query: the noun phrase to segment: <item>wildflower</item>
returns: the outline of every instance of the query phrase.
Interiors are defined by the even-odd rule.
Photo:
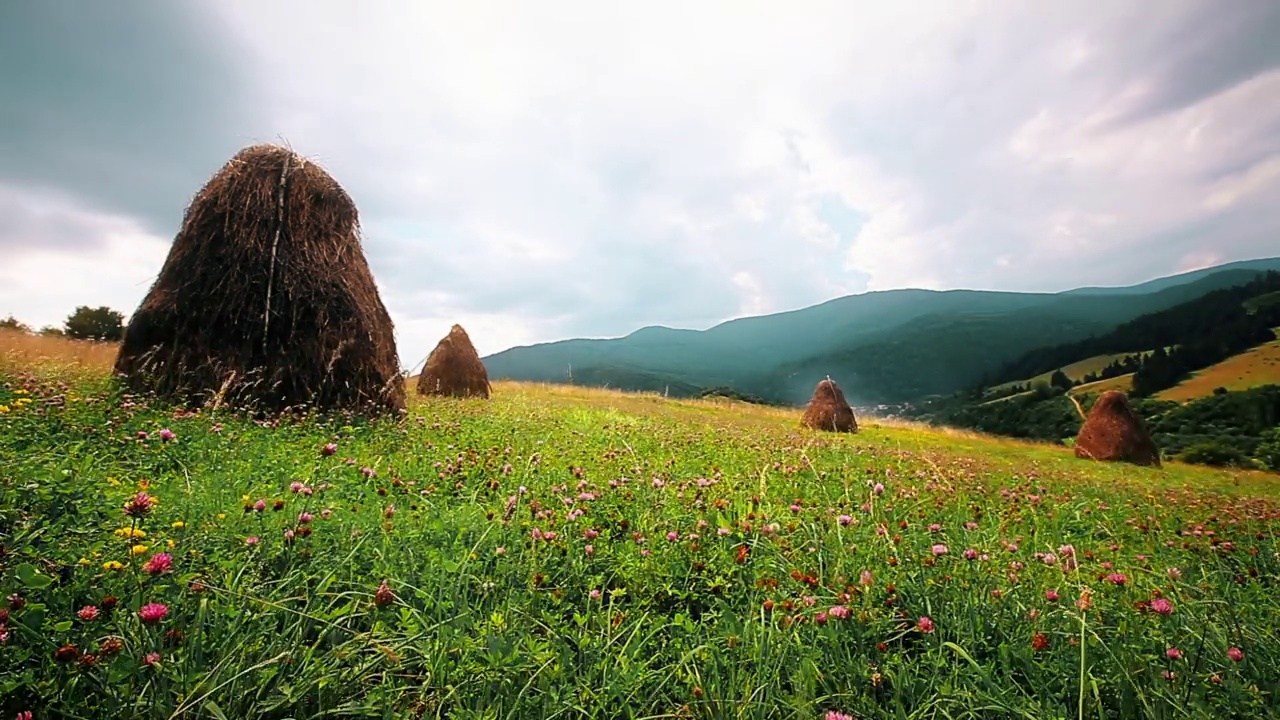
[[[329,519],[331,516],[333,511],[328,508],[321,511],[320,515],[322,519]]]
[[[932,548],[932,554],[935,556],[939,556],[947,554],[948,550],[947,546],[943,544],[935,544]]]
[[[108,595],[103,597],[98,606],[104,611],[110,612],[116,607],[119,601],[117,597],[113,595]]]
[[[322,447],[320,452],[322,456],[326,457],[334,455],[336,453],[337,447],[336,443],[331,443],[326,444]]]
[[[258,499],[253,506],[253,510],[257,512],[262,512],[266,510],[267,505],[265,499]]]
[[[286,529],[283,534],[286,541],[291,542],[296,536],[296,532],[292,529]]]
[[[853,716],[848,714],[842,713],[834,710],[830,710],[825,715],[824,720],[854,720]]]
[[[315,518],[312,514],[308,512],[301,512],[297,521],[301,524],[307,524],[311,522]]]
[[[881,483],[876,483],[873,489],[873,493],[878,496],[883,494],[885,490],[885,486]]]
[[[77,614],[80,619],[86,622],[92,621],[98,618],[100,614],[99,608],[88,604],[80,609]]]
[[[928,532],[934,533],[938,532],[942,530],[942,526],[937,523],[933,523],[928,526]]]
[[[1173,671],[1167,670],[1162,671],[1162,675],[1167,681],[1172,682],[1176,679],[1176,675]]]
[[[182,529],[185,527],[185,523],[182,521],[177,521],[171,524],[172,529]]]
[[[1107,581],[1119,586],[1123,586],[1127,581],[1127,577],[1122,573],[1110,573],[1106,578]]]
[[[963,553],[963,557],[967,560],[974,560],[977,558],[978,554],[976,550],[972,548],[967,548]]]
[[[828,617],[828,613],[820,611],[816,614],[814,620],[816,624],[823,625],[827,623]]]
[[[68,663],[73,662],[79,659],[81,654],[79,649],[74,644],[68,644],[62,646],[55,651],[55,661],[63,663]]]
[[[916,623],[916,627],[920,632],[928,634],[934,632],[935,626],[934,622],[927,616],[921,616]]]
[[[588,544],[584,547],[584,551],[587,556],[593,556],[595,551],[593,544]]]
[[[102,568],[107,571],[118,570],[122,569],[124,567],[123,564],[118,561],[108,561],[102,564]]]
[[[679,536],[677,532],[671,531],[666,535],[666,539],[673,542],[678,540]]]
[[[384,579],[377,589],[374,595],[374,602],[377,607],[383,607],[394,601],[395,597]]]
[[[142,621],[148,625],[153,625],[164,619],[164,616],[169,614],[169,606],[159,603],[148,603],[138,609],[138,616]]]
[[[1244,652],[1237,647],[1234,646],[1228,649],[1227,654],[1228,658],[1237,663],[1243,661],[1244,657]]]
[[[143,665],[149,667],[153,666],[159,662],[161,658],[160,654],[156,652],[145,654],[142,661]]]
[[[1162,615],[1170,615],[1173,611],[1173,603],[1169,600],[1165,598],[1157,598],[1150,603],[1150,608],[1152,611]]]
[[[149,514],[156,502],[154,498],[150,496],[145,491],[141,491],[123,505],[123,510],[125,514],[131,517],[143,517]]]
[[[964,524],[965,529],[970,530],[976,530],[979,526],[977,522],[969,521]]]
[[[505,547],[499,547],[495,549],[495,554],[498,555],[503,555],[507,552]]]
[[[389,519],[393,518],[396,513],[396,509],[394,505],[390,505],[385,508],[383,512],[384,518]]]
[[[1180,660],[1183,655],[1179,649],[1175,647],[1171,647],[1167,649],[1166,654],[1167,657],[1172,660]]]
[[[138,431],[137,436],[138,440],[144,440],[148,439],[149,435],[146,431]]]
[[[1055,589],[1051,589],[1046,590],[1044,595],[1046,600],[1050,602],[1057,602],[1059,599],[1059,594]]]
[[[3,626],[0,626],[0,645],[8,644],[9,636],[9,632],[7,628]]]
[[[722,537],[731,534],[731,530],[726,527],[722,527],[717,530],[717,535]]]
[[[140,555],[146,553],[150,549],[148,545],[137,544],[132,546],[130,551],[133,556]]]
[[[827,611],[829,615],[838,619],[844,619],[848,617],[849,611],[847,607],[840,605],[835,605]]]
[[[122,651],[124,646],[122,639],[117,637],[107,637],[100,641],[99,648],[99,655],[104,656],[108,656],[116,654]]]
[[[1080,596],[1076,603],[1077,608],[1084,610],[1088,610],[1092,605],[1092,601],[1091,597],[1092,593],[1091,588],[1085,587],[1082,591]]]
[[[1176,580],[1181,578],[1182,572],[1179,568],[1175,567],[1170,567],[1167,571],[1168,577],[1172,580]]]
[[[256,536],[250,536],[245,538],[245,544],[248,546],[252,546],[257,544],[260,542],[260,538]]]
[[[1058,554],[1065,558],[1075,557],[1075,548],[1071,545],[1063,545],[1058,548]]]
[[[592,589],[589,593],[589,598],[593,600],[599,599],[601,596],[601,591],[598,589]]]
[[[864,587],[870,587],[873,583],[873,577],[872,573],[868,570],[862,570],[860,577],[860,584]]]
[[[361,473],[367,478],[373,478],[377,476],[376,470],[370,467],[365,467],[361,469]]]
[[[122,527],[113,532],[115,535],[122,538],[143,538],[146,536],[146,532],[140,528]]]
[[[154,575],[169,572],[172,568],[172,556],[167,553],[159,553],[152,556],[142,568],[144,572]]]
[[[14,593],[8,596],[9,608],[17,612],[26,606],[26,600],[20,593]]]
[[[168,428],[164,428],[159,431],[159,436],[161,440],[166,442],[176,439],[176,434]]]
[[[853,515],[842,515],[835,520],[842,525],[849,525],[853,524]]]
[[[1041,632],[1037,632],[1033,636],[1031,643],[1033,650],[1037,652],[1045,650],[1049,648],[1050,644],[1048,637]]]

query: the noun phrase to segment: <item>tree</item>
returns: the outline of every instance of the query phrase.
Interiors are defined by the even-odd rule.
[[[71,338],[107,341],[118,341],[122,339],[124,331],[124,315],[105,306],[94,308],[79,306],[67,319],[64,325],[66,335]]]
[[[0,329],[14,330],[25,333],[31,333],[31,328],[11,315],[6,318],[0,320]]]
[[[1070,390],[1074,385],[1071,379],[1060,369],[1053,373],[1050,379],[1050,386],[1066,391]]]
[[[61,328],[49,325],[41,328],[38,332],[39,335],[47,337],[65,337],[65,331]]]

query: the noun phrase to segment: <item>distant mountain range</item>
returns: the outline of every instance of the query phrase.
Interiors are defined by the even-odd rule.
[[[483,358],[491,378],[586,385],[661,392],[680,397],[693,396],[708,388],[730,388],[777,403],[798,404],[806,402],[816,382],[829,375],[840,383],[852,403],[863,406],[904,402],[957,392],[988,379],[1004,365],[1035,349],[1098,336],[1142,315],[1167,309],[1217,290],[1247,283],[1263,271],[1280,270],[1280,257],[1227,264],[1125,287],[1077,289],[1058,293],[1023,293],[963,290],[935,291],[909,289],[865,293],[844,297],[800,310],[732,320],[702,331],[649,326],[617,339],[576,339],[513,348]]]

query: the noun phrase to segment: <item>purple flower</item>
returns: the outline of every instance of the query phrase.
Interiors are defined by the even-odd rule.
[[[934,556],[939,556],[947,554],[948,550],[947,546],[943,544],[936,544],[931,548],[932,552]]]
[[[176,434],[169,429],[165,428],[159,431],[159,436],[162,441],[170,441],[176,438]]]

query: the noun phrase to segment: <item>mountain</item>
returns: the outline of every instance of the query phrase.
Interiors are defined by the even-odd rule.
[[[1219,289],[1242,285],[1266,270],[1280,270],[1280,257],[1197,271],[1124,288],[1084,288],[1058,293],[1024,293],[964,290],[934,291],[912,289],[872,292],[839,298],[806,309],[732,320],[702,331],[646,326],[623,338],[568,340],[514,348],[483,358],[491,377],[661,391],[677,397],[697,394],[693,388],[728,387],[774,402],[798,404],[807,399],[817,381],[829,374],[839,381],[852,402],[863,405],[904,402],[932,395],[944,395],[977,384],[1010,362],[1037,348],[1074,342],[1101,335],[1137,317],[1170,308]]]

